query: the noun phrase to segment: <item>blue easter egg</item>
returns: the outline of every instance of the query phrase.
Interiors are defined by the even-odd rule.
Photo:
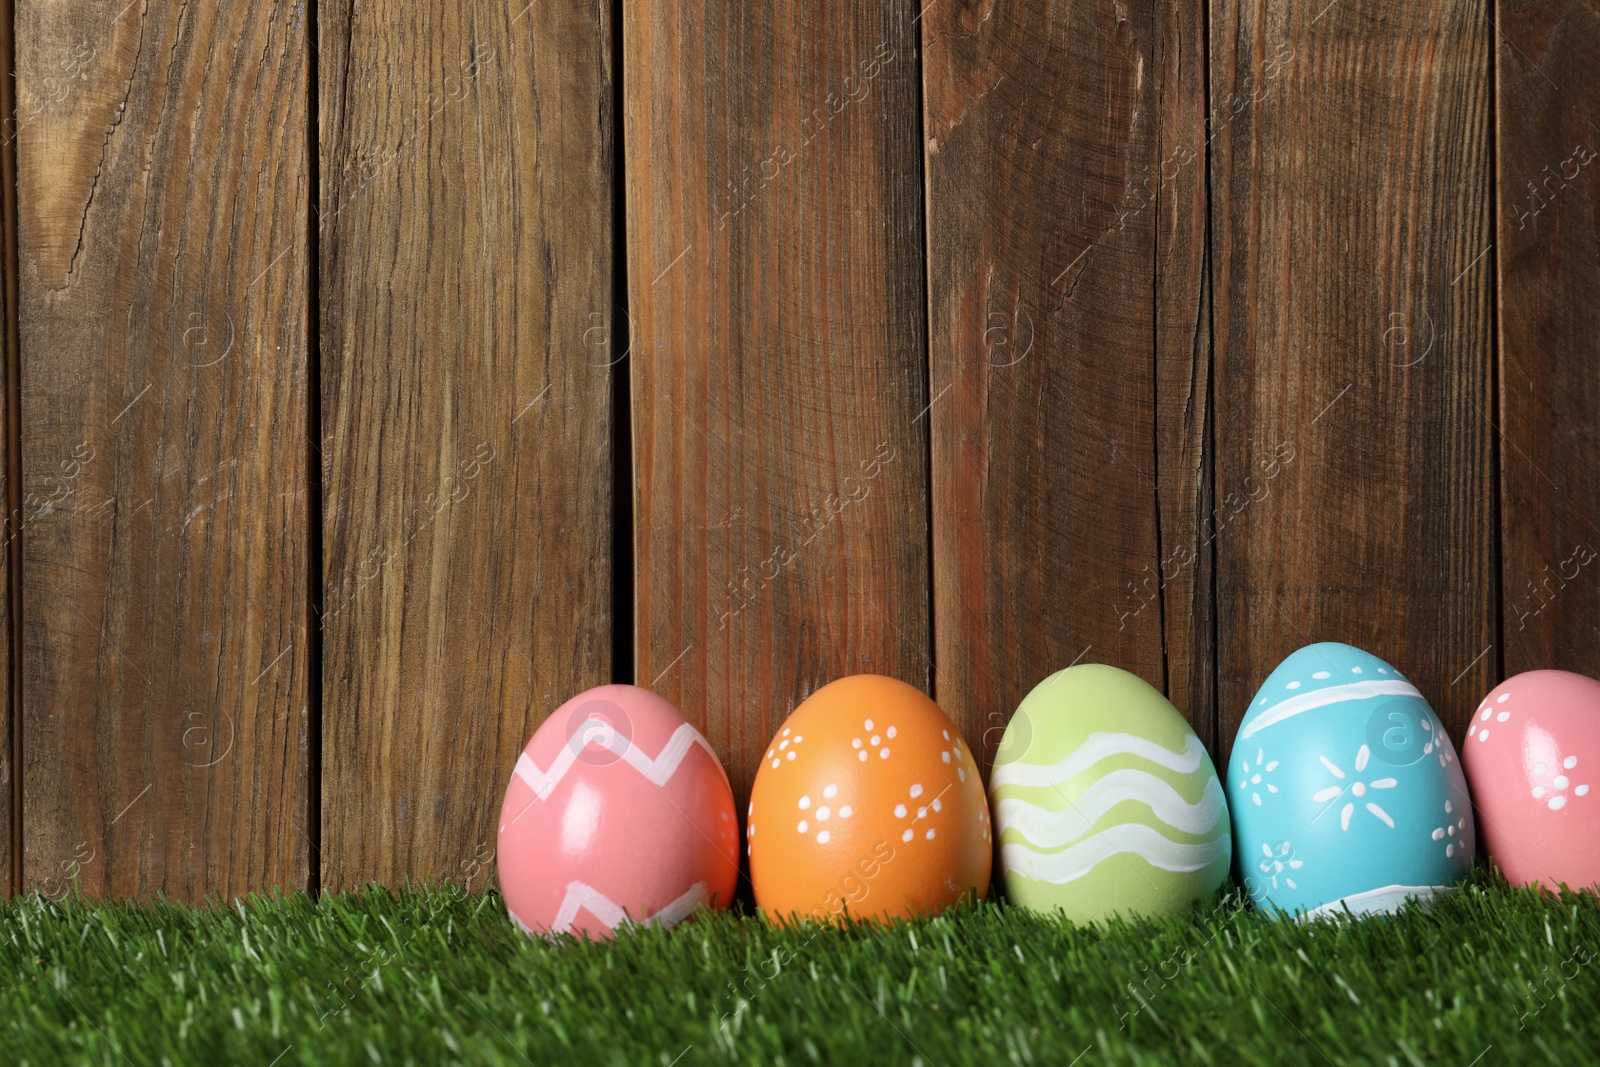
[[[1472,869],[1475,833],[1471,802],[1453,744],[1425,698],[1393,666],[1368,653],[1341,643],[1319,643],[1300,649],[1283,661],[1260,687],[1240,725],[1225,774],[1229,809],[1233,812],[1236,872],[1258,906],[1286,913],[1359,914],[1396,910],[1405,900],[1450,890]]]

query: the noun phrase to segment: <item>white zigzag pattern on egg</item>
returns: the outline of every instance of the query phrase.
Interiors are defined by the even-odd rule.
[[[1053,810],[1010,796],[999,801],[996,819],[1003,830],[1014,830],[1036,848],[1057,849],[1095,831],[1094,823],[1122,802],[1136,802],[1149,808],[1169,828],[1188,834],[1206,834],[1216,829],[1220,821],[1226,819],[1226,804],[1220,785],[1215,778],[1208,778],[1201,799],[1192,805],[1169,783],[1143,770],[1127,768],[1109,773],[1092,784],[1082,795],[1069,801],[1067,809]]]
[[[697,744],[715,759],[715,754],[705,739],[692,725],[685,723],[676,729],[655,759],[646,755],[626,737],[610,732],[600,745],[617,754],[622,761],[632,767],[658,788],[669,782],[690,750]],[[563,747],[548,771],[542,771],[525,751],[519,757],[514,772],[532,788],[538,800],[545,800],[560,783],[578,759],[578,753],[570,743]]]
[[[568,883],[562,903],[550,928],[551,933],[569,933],[580,911],[587,910],[610,930],[630,920],[624,908],[593,887],[581,881],[575,880]],[[696,908],[710,900],[705,882],[697,882],[682,895],[651,916],[632,921],[645,925],[674,926],[692,914]],[[537,936],[537,932],[514,912],[507,910],[511,918],[524,933]]]

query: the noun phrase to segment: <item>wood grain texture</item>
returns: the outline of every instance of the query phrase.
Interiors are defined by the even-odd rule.
[[[16,536],[21,519],[20,506],[9,499],[16,482],[11,470],[20,458],[16,447],[20,340],[18,316],[16,161],[17,110],[15,94],[12,5],[0,9],[0,115],[7,118],[0,126],[0,381],[5,382],[6,398],[0,428],[4,434],[4,452],[0,459],[0,499],[6,500],[6,517],[0,528],[0,621],[0,678],[4,678],[4,695],[0,697],[0,803],[0,897],[10,897],[15,881],[20,826],[16,821],[20,780],[14,773],[18,676],[12,669],[17,636],[14,629],[15,560],[20,543]]]
[[[1592,3],[1500,0],[1496,44],[1496,87],[1499,299],[1501,528],[1505,674],[1552,667],[1600,677],[1600,375],[1596,375],[1595,342],[1600,335],[1600,12]]]
[[[1272,7],[1220,0],[1211,7],[1212,158],[1216,261],[1217,501],[1224,520],[1218,534],[1219,702],[1225,751],[1255,690],[1287,653],[1318,640],[1344,641],[1388,659],[1417,684],[1458,740],[1492,674],[1496,588],[1490,452],[1490,325],[1489,22],[1471,0],[1405,6],[1362,0]]]
[[[924,303],[915,8],[885,0],[852,0],[823,9],[800,0],[751,5],[727,0],[652,0],[625,6],[624,31],[629,290],[634,342],[634,460],[636,475],[636,678],[678,704],[722,755],[741,804],[748,794],[760,756],[782,719],[811,691],[842,675],[866,671],[893,676],[927,689],[931,682]]]
[[[1199,3],[1169,2],[1132,12],[1119,3],[990,3],[931,5],[924,16],[931,362],[933,509],[939,699],[971,733],[986,766],[1005,724],[1023,696],[1049,674],[1078,661],[1115,663],[1160,688],[1172,681],[1172,695],[1210,741],[1209,557],[1196,528],[1204,489],[1209,340],[1203,312],[1205,215],[1203,38]]]
[[[308,225],[307,38],[299,4],[128,5],[122,0],[17,4],[23,462],[24,882],[54,896],[76,881],[85,894],[184,897],[306,884],[306,797],[306,394]]]
[[[579,690],[611,680],[611,568],[612,83],[609,3],[469,6],[393,1],[325,4],[320,24],[322,418],[325,491],[322,854],[324,888],[436,876],[481,886],[493,853],[500,801],[520,749],[541,719]]]
[[[1192,0],[1164,0],[1155,7],[1159,18],[1155,73],[1159,82],[1155,198],[1155,431],[1161,554],[1154,573],[1162,595],[1167,694],[1212,751],[1217,752],[1215,572],[1214,425],[1210,272],[1210,191],[1206,165],[1209,133],[1206,70],[1206,5]]]

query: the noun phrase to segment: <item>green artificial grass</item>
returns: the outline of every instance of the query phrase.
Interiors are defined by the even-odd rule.
[[[1481,873],[1462,892],[1423,908],[1342,925],[1275,922],[1225,897],[1184,919],[1083,928],[987,902],[913,924],[773,930],[755,916],[700,916],[674,930],[639,929],[606,943],[533,941],[512,928],[497,897],[435,889],[270,899],[207,906],[57,903],[35,896],[0,905],[4,983],[0,996],[0,1059],[14,1063],[173,1064],[474,1063],[518,1064],[869,1063],[1521,1064],[1594,1062],[1600,1055],[1600,899],[1587,894],[1544,899]]]

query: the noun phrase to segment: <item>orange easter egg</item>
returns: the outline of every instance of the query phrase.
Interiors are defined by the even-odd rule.
[[[840,679],[815,692],[792,713],[770,745],[754,782],[746,834],[755,900],[771,921],[781,925],[793,920],[831,921],[843,916],[884,919],[938,912],[963,898],[987,894],[992,863],[992,831],[987,800],[979,771],[957,728],[932,700],[911,685],[883,676],[859,675]]]

